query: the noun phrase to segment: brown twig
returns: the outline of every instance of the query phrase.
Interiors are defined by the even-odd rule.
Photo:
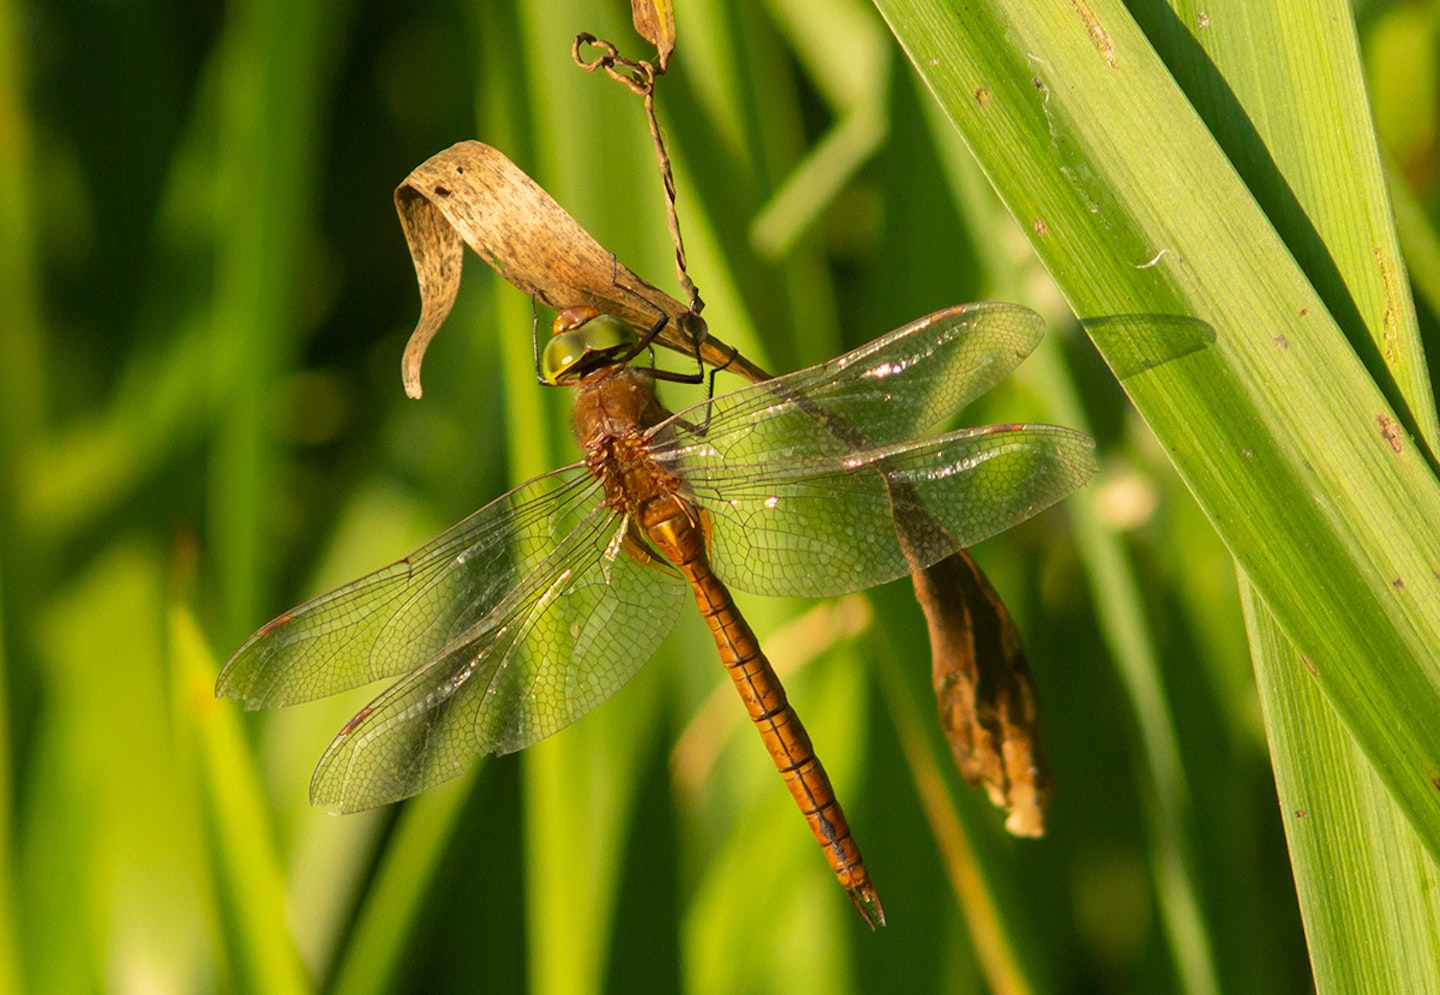
[[[703,309],[704,303],[695,285],[688,275],[686,258],[676,205],[676,192],[671,165],[654,108],[654,87],[656,78],[664,72],[645,60],[632,60],[621,55],[614,44],[597,38],[589,33],[582,33],[576,36],[572,45],[572,57],[578,66],[590,73],[602,68],[608,76],[642,97],[665,193],[668,224],[675,250],[678,281],[688,297],[690,311],[698,315]],[[587,45],[599,51],[599,55],[587,60],[582,53],[582,48]]]

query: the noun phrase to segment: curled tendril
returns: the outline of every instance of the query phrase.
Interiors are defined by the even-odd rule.
[[[657,71],[651,63],[643,60],[632,60],[621,55],[614,44],[587,33],[579,33],[572,44],[572,57],[578,66],[589,73],[601,68],[613,79],[627,86],[632,92],[648,98],[653,91]],[[586,45],[601,53],[588,60],[581,51]]]

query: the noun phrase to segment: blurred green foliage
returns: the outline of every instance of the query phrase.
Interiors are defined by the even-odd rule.
[[[984,990],[997,976],[972,941],[979,911],[958,902],[903,745],[919,714],[1015,976],[1033,991],[1173,991],[1182,955],[1156,909],[1169,900],[1194,909],[1188,935],[1224,991],[1301,991],[1310,978],[1229,558],[1088,345],[870,8],[849,4],[681,3],[679,47],[657,98],[676,166],[690,258],[715,331],[775,370],[815,362],[943,305],[997,295],[1034,306],[1053,320],[1045,350],[966,419],[1055,420],[1070,397],[1102,446],[1092,512],[1116,544],[1116,573],[1146,678],[1126,677],[1089,588],[1065,513],[1056,509],[975,551],[1025,632],[1058,792],[1044,841],[1014,841],[982,797],[958,782],[930,716],[925,630],[906,584],[873,593],[873,623],[858,636],[829,641],[789,686],[844,799],[891,922],[872,937],[849,908],[738,711],[708,739],[712,762],[701,771],[672,768],[674,746],[724,678],[698,618],[688,618],[634,684],[578,725],[525,754],[486,761],[475,776],[387,811],[334,819],[306,805],[308,770],[363,697],[246,718],[210,691],[217,666],[250,630],[296,601],[388,562],[529,474],[573,457],[563,404],[529,375],[530,304],[471,257],[460,303],[428,357],[424,401],[403,398],[398,358],[419,304],[390,192],[412,167],[451,142],[474,136],[502,148],[635,270],[666,286],[672,271],[661,196],[638,101],[570,64],[570,37],[585,29],[641,53],[619,4],[564,1],[399,4],[244,0],[228,6],[0,3],[0,773],[0,987],[39,991],[327,988],[350,990]],[[1382,135],[1426,210],[1435,202],[1435,13],[1433,4],[1366,4],[1358,10]],[[1180,821],[1156,821],[1157,741],[1173,747]],[[777,639],[813,605],[746,600],[761,637]],[[1167,831],[1184,833],[1186,866],[1168,866]]]

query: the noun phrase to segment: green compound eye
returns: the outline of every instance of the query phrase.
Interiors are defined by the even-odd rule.
[[[601,361],[615,357],[633,347],[638,339],[630,326],[615,316],[600,314],[567,331],[558,331],[547,344],[541,358],[541,373],[548,384],[558,384],[570,374],[592,369]]]

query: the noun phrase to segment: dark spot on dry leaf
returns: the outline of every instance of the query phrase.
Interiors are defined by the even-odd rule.
[[[450,197],[452,192],[449,188],[438,186],[433,190],[437,196],[444,197]]]

